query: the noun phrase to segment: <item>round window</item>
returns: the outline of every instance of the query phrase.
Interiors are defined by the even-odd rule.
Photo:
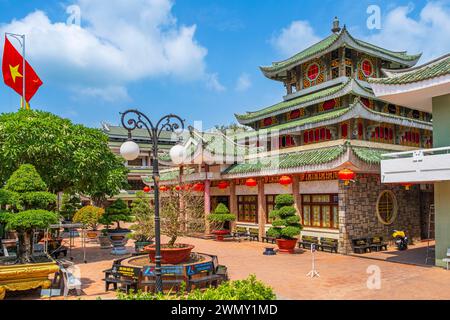
[[[390,225],[395,221],[397,217],[398,207],[397,200],[394,193],[390,190],[386,190],[381,192],[378,198],[377,203],[376,211],[378,219],[382,224],[386,225]]]
[[[311,81],[316,80],[319,74],[319,65],[316,63],[314,63],[309,66],[307,70],[307,76]]]
[[[365,76],[367,77],[371,76],[373,72],[373,68],[372,63],[368,60],[366,59],[362,61],[362,70]]]

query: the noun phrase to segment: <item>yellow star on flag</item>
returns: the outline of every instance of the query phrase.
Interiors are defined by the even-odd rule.
[[[10,69],[10,71],[14,84],[16,79],[18,77],[23,77],[18,70],[18,69],[20,65],[21,64],[19,64],[14,67],[11,65],[9,65]]]

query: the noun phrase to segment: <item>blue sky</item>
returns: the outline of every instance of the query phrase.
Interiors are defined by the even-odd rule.
[[[131,107],[140,109],[155,119],[166,113],[176,113],[191,123],[202,120],[205,130],[217,124],[227,124],[235,121],[233,114],[261,108],[280,101],[284,93],[282,84],[264,78],[258,67],[285,58],[329,34],[333,17],[338,16],[354,36],[391,49],[424,53],[421,63],[450,51],[450,1],[327,1],[257,0],[136,0],[132,1],[106,0],[47,1],[31,0],[15,1],[0,0],[0,32],[27,33],[28,59],[44,83],[31,102],[31,107],[51,112],[89,126],[98,127],[101,121],[118,124],[119,112]],[[0,112],[11,112],[17,109],[19,98],[11,89],[0,84]],[[381,10],[381,29],[369,30],[366,25],[367,7],[376,4]],[[67,8],[75,4],[80,8],[80,26],[67,24]]]

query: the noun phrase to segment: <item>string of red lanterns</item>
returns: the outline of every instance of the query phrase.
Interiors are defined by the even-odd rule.
[[[218,186],[219,189],[224,189],[228,188],[229,184],[227,181],[220,181],[217,186]]]
[[[293,179],[289,176],[281,176],[279,180],[279,184],[284,185],[282,186],[287,186],[291,184],[292,184]]]
[[[352,181],[355,179],[356,173],[349,169],[344,169],[338,172],[339,181],[340,180],[344,181],[344,185],[349,185],[350,181]]]
[[[245,185],[248,187],[253,187],[257,186],[257,181],[255,179],[251,178],[250,178],[246,180]]]

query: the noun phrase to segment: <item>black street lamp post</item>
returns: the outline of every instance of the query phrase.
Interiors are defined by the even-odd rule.
[[[153,168],[152,176],[154,184],[155,230],[155,266],[156,288],[156,292],[162,292],[163,289],[161,267],[161,240],[160,223],[159,180],[158,142],[161,132],[165,131],[174,132],[184,130],[184,121],[177,115],[170,114],[163,117],[154,125],[152,121],[143,113],[134,109],[130,109],[121,114],[121,122],[123,127],[128,130],[128,141],[121,146],[121,155],[127,160],[133,160],[137,158],[140,152],[139,147],[136,143],[132,141],[131,136],[132,131],[136,129],[147,129],[152,145],[152,150],[150,154]]]

